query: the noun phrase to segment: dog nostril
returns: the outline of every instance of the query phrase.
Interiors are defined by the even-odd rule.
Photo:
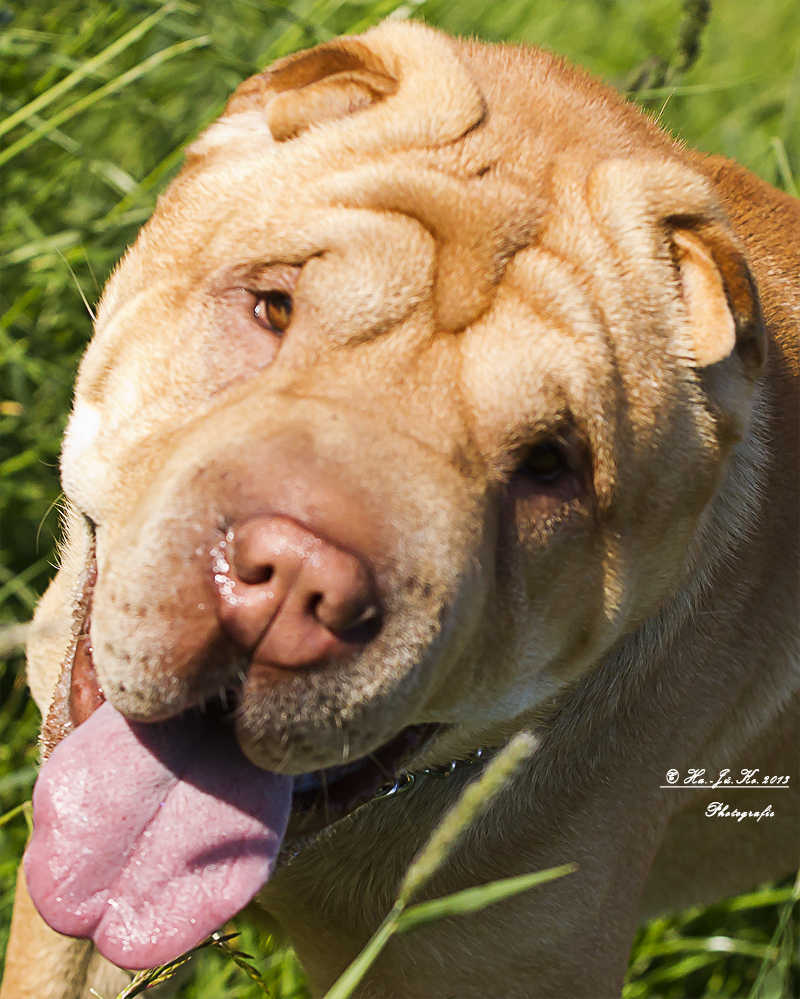
[[[242,574],[242,581],[252,585],[258,585],[270,582],[275,574],[275,569],[273,565],[266,565],[254,567],[249,572]]]
[[[229,573],[232,577],[237,579],[248,586],[258,586],[269,583],[281,569],[272,558],[250,557],[241,557],[236,550],[230,552],[229,563],[215,564],[215,570],[227,577]]]
[[[339,637],[347,640],[365,645],[377,638],[383,625],[383,617],[377,607],[370,607],[357,619],[339,632]]]
[[[341,631],[350,631],[357,628],[369,625],[380,617],[378,609],[374,604],[370,604],[360,612],[356,611],[353,617],[342,626]]]
[[[351,609],[344,606],[337,606],[335,602],[326,602],[325,595],[320,592],[313,592],[306,603],[307,613],[331,632],[338,635],[349,634],[365,627],[374,627],[375,622],[379,620],[380,614],[378,607],[374,603],[360,604]]]
[[[374,640],[381,630],[383,621],[381,613],[376,605],[370,604],[358,613],[358,611],[348,620],[338,627],[332,629],[339,638],[351,643],[366,644]]]

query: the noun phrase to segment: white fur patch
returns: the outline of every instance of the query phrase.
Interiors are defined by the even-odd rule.
[[[89,453],[101,430],[102,416],[99,410],[94,406],[85,402],[77,401],[68,424],[63,446],[61,461],[62,482],[65,491],[72,501],[85,513],[97,520],[97,512],[94,507],[97,495],[101,493],[104,476],[103,465]]]
[[[82,401],[77,401],[69,420],[64,441],[64,451],[65,457],[69,454],[70,460],[76,458],[94,442],[100,429],[101,417],[100,411],[94,406]]]
[[[261,110],[250,110],[226,116],[216,121],[186,149],[186,156],[199,156],[228,145],[242,138],[248,138],[251,142],[255,137],[266,146],[276,145],[265,116]]]

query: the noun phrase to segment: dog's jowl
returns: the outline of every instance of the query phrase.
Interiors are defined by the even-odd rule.
[[[68,507],[62,567],[36,613],[29,682],[46,720],[31,842],[20,877],[4,997],[78,996],[91,986],[110,995],[117,971],[161,964],[190,949],[255,898],[288,933],[320,994],[340,975],[390,910],[402,875],[440,818],[495,750],[522,728],[534,732],[538,749],[426,889],[429,897],[573,861],[577,872],[500,904],[393,939],[360,987],[366,997],[590,997],[618,995],[637,918],[746,889],[797,866],[797,338],[800,309],[799,205],[731,162],[686,151],[610,90],[541,51],[456,41],[419,25],[398,22],[291,56],[241,85],[220,118],[187,150],[186,164],[107,286],[79,376],[61,464]],[[405,794],[378,795],[382,786],[403,772],[419,775]]]

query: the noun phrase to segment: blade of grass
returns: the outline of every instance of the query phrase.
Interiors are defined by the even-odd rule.
[[[252,956],[243,952],[232,946],[230,941],[236,934],[224,935],[212,934],[213,945],[219,949],[257,985],[265,995],[269,995],[269,990],[266,982],[260,973],[252,964]]]
[[[500,880],[458,892],[416,905],[402,912],[397,922],[396,932],[401,933],[410,932],[430,922],[454,915],[476,912],[488,906],[518,894],[538,885],[564,876],[577,870],[579,865],[572,863],[549,869]]]
[[[654,88],[644,88],[630,93],[637,99],[651,99],[666,96],[684,96],[714,93],[731,90],[743,85],[747,85],[758,79],[760,74],[752,74],[746,77],[727,82],[669,86]]]
[[[7,310],[0,318],[0,332],[11,326],[30,304],[37,300],[41,294],[41,289],[33,285],[25,291]]]
[[[487,809],[512,778],[515,772],[533,753],[539,744],[531,733],[519,732],[490,763],[480,778],[468,786],[457,803],[445,816],[420,854],[411,865],[402,883],[398,899],[404,906],[441,866],[457,845],[471,824]]]
[[[27,585],[50,565],[50,558],[48,554],[22,572],[9,579],[0,589],[0,604],[4,603],[9,597],[15,596],[22,601],[31,612],[35,609],[39,596]],[[10,462],[6,461],[1,467],[9,466]]]
[[[699,938],[681,938],[656,942],[642,949],[648,960],[660,956],[688,952],[699,952],[719,954],[739,954],[755,957],[764,960],[775,960],[778,955],[777,949],[769,945],[756,943],[725,936],[714,936]]]
[[[18,248],[2,258],[4,266],[26,262],[33,259],[45,251],[54,251],[62,248],[67,249],[79,242],[81,234],[75,230],[68,230],[58,234],[33,241]]]
[[[79,281],[72,267],[67,259],[57,247],[56,251],[69,272],[80,297],[92,321],[96,322],[96,316],[84,293]]]
[[[0,166],[41,139],[52,129],[90,107],[105,97],[122,89],[154,68],[179,55],[199,47],[207,46],[210,42],[210,36],[205,35],[196,37],[161,50],[139,64],[102,87],[80,99],[68,108],[49,119],[39,130],[29,133],[0,153]]]
[[[783,955],[794,947],[792,939],[794,934],[790,921],[794,907],[800,902],[800,871],[794,883],[791,896],[784,905],[779,918],[778,925],[770,943],[771,947],[778,951],[778,959],[765,959],[762,963],[757,977],[747,999],[778,999],[786,993],[782,992],[791,958],[784,960]]]
[[[404,906],[398,901],[366,946],[325,995],[324,999],[349,999],[353,991],[382,951],[389,940],[396,930],[399,917]]]
[[[168,2],[162,8],[143,20],[132,29],[93,58],[88,60],[71,74],[11,115],[0,123],[0,137],[30,116],[42,110],[89,75],[122,52],[145,34],[156,24],[176,8],[175,2]]]
[[[38,131],[42,131],[42,136],[73,155],[83,159],[88,169],[101,178],[116,191],[125,196],[136,190],[136,181],[115,163],[104,160],[84,159],[83,154],[83,148],[80,143],[57,128],[46,128],[47,122],[35,114],[27,121],[31,128]]]
[[[366,946],[326,994],[324,999],[348,999],[388,942],[392,935],[412,931],[423,925],[451,916],[474,912],[540,884],[562,877],[576,870],[577,864],[567,864],[559,867],[502,880],[462,891],[404,910],[403,904],[399,900]]]
[[[93,226],[94,231],[101,232],[111,226],[119,224],[121,216],[134,205],[137,198],[148,192],[170,171],[178,164],[183,154],[183,145],[176,148],[155,167],[144,179],[140,181],[136,189],[128,194],[109,211],[106,216]],[[148,212],[152,210],[149,204],[145,207]]]
[[[1,827],[9,822],[21,813],[26,814],[31,808],[31,801],[26,801],[21,804],[13,808],[0,817],[0,827]]]
[[[642,980],[652,991],[646,994],[657,996],[661,994],[652,988],[656,983],[677,981],[686,977],[696,971],[721,960],[721,954],[704,952],[706,953],[686,957],[674,964],[659,968],[645,976]]]
[[[105,160],[83,159],[89,169],[100,176],[114,189],[124,196],[133,192],[137,186],[132,177],[115,164]],[[57,128],[47,127],[47,121],[39,116],[34,114],[27,119],[26,124],[35,131],[41,131],[44,137],[69,153],[82,158],[82,147],[80,143]]]
[[[795,182],[783,140],[777,135],[770,140],[770,145],[773,150],[780,174],[783,185],[787,193],[796,198],[800,197],[797,185]]]
[[[737,897],[728,901],[728,908],[733,912],[785,903],[793,897],[794,888],[790,886],[783,888],[768,888]]]

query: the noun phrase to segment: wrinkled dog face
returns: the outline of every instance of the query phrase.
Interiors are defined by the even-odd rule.
[[[684,570],[744,420],[758,364],[756,308],[747,271],[706,184],[656,131],[638,121],[623,142],[620,121],[588,142],[590,101],[538,107],[537,78],[554,70],[548,56],[531,53],[531,96],[524,113],[550,123],[549,130],[520,119],[520,97],[505,95],[495,50],[456,44],[415,25],[395,25],[292,58],[242,86],[223,117],[189,150],[187,165],[111,281],[81,372],[62,465],[69,502],[96,525],[97,578],[90,621],[94,665],[106,698],[131,719],[167,718],[227,690],[238,697],[237,735],[248,756],[263,767],[299,774],[371,752],[409,725],[433,721],[461,726],[468,739],[509,722],[582,672],[664,600]],[[73,517],[71,546],[88,552],[88,526]]]

